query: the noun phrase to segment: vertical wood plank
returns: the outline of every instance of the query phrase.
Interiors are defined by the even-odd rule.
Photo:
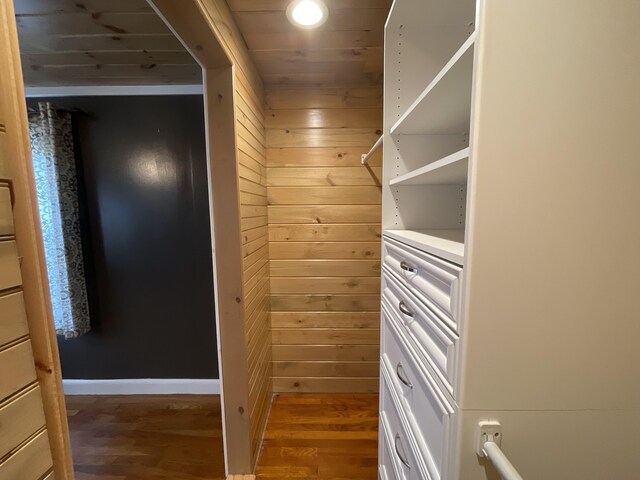
[[[227,334],[219,332],[222,351],[221,370],[225,401],[225,413],[234,416],[225,429],[227,461],[227,474],[250,474],[259,454],[272,396],[269,297],[265,138],[262,82],[250,58],[242,37],[224,0],[191,0],[180,2],[169,0],[151,0],[154,7],[182,40],[207,72],[208,78],[205,82],[209,107],[222,101],[231,116],[228,125],[218,125],[225,132],[231,127],[234,133],[221,144],[215,143],[215,127],[210,123],[209,154],[211,164],[226,171],[211,175],[211,185],[225,191],[236,190],[235,194],[226,198],[213,195],[215,232],[217,257],[229,268],[218,267],[220,282],[235,284],[226,293],[237,304],[228,306],[237,318],[237,322],[226,326],[234,330]],[[231,92],[218,99],[216,87],[229,87],[219,77],[226,65],[232,73]],[[216,165],[215,157],[221,148],[229,163]],[[227,407],[227,399],[231,394],[233,406]],[[232,382],[231,390],[226,387],[226,382]]]
[[[234,121],[234,85],[233,68],[205,69],[205,103],[206,107],[208,162],[213,229],[212,244],[214,249],[215,269],[216,306],[221,362],[221,367],[233,366],[232,375],[223,375],[224,407],[225,428],[233,433],[227,436],[225,443],[226,461],[232,471],[241,471],[251,466],[248,408],[249,395],[244,325],[242,261],[238,179]]]

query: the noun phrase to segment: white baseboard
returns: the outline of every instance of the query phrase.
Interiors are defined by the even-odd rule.
[[[63,383],[64,395],[134,395],[157,394],[220,394],[220,379],[111,379],[107,380],[65,379]]]

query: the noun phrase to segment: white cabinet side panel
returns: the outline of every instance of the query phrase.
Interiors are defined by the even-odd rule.
[[[632,409],[640,407],[640,383],[639,366],[640,312],[640,216],[637,209],[640,204],[640,89],[640,2],[628,0],[583,0],[516,2],[509,0],[484,0],[480,17],[476,95],[469,188],[470,204],[467,220],[466,293],[461,407],[467,409]],[[538,474],[528,478],[570,478]]]

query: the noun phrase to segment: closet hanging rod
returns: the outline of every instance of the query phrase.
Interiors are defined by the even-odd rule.
[[[487,441],[484,445],[483,448],[485,455],[492,463],[500,475],[502,479],[507,480],[523,480],[523,479],[497,444],[491,441]]]
[[[503,480],[523,480],[523,478],[518,472],[501,449],[502,437],[502,427],[498,421],[483,421],[479,422],[476,437],[476,452],[479,457],[485,457],[489,459]]]
[[[383,141],[383,135],[381,135],[378,140],[377,140],[367,154],[362,154],[361,159],[361,164],[364,165],[368,165],[368,162],[370,158],[377,150],[382,145]]]

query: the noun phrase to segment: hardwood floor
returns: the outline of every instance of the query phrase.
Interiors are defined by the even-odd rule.
[[[288,479],[292,478],[324,480],[328,479],[375,480],[377,475],[378,396],[374,394],[282,394],[275,397],[257,470],[257,479]]]
[[[66,398],[73,455],[77,480],[154,480],[158,479],[191,480],[211,480],[224,479],[224,466],[222,440],[220,400],[219,396],[203,395],[142,395],[138,396],[70,396]]]
[[[144,395],[140,396],[68,396],[67,403],[73,455],[77,480],[216,480],[224,478],[220,404],[219,396]],[[257,479],[372,480],[377,479],[377,450],[378,396],[374,394],[282,394],[275,397],[257,470]]]

